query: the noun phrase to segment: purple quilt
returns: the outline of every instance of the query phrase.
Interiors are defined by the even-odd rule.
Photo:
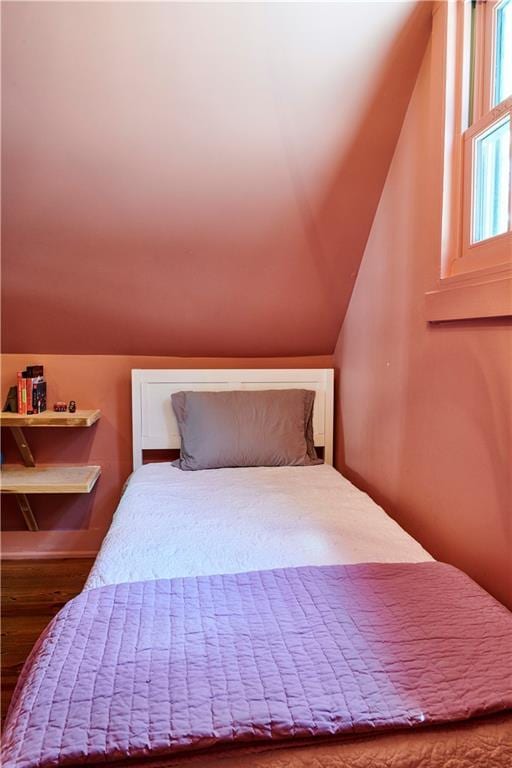
[[[377,564],[291,568],[241,574],[153,581],[108,586],[83,593],[68,603],[47,628],[25,666],[8,715],[4,736],[4,768],[40,768],[174,754],[180,750],[196,750],[247,742],[280,741],[294,737],[330,736],[444,723],[512,708],[512,614],[458,570],[445,564],[432,562],[415,564]]]

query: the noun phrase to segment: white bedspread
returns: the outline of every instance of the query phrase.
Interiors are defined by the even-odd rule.
[[[367,496],[330,466],[226,469],[184,472],[165,463],[144,465],[134,473],[121,500],[85,587],[89,589],[108,584],[151,579],[250,571],[292,566],[342,564],[365,562],[418,562],[432,559],[424,549]]]

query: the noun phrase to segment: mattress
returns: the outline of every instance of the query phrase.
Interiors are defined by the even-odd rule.
[[[371,499],[330,466],[238,468],[184,472],[166,463],[153,463],[141,467],[131,476],[84,589],[118,583],[166,578],[236,573],[308,565],[341,565],[368,562],[419,562],[433,560],[427,551],[395,522]]]

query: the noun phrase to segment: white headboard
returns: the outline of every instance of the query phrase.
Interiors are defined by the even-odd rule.
[[[183,390],[199,390],[203,391],[277,389],[299,388],[316,390],[313,418],[314,440],[316,446],[324,447],[324,461],[332,465],[333,437],[333,369],[246,369],[150,370],[136,369],[132,371],[132,415],[133,467],[135,471],[142,463],[143,449],[176,449],[180,447],[180,437],[170,398],[171,393]]]

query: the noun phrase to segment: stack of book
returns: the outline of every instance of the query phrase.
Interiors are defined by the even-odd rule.
[[[29,366],[23,371],[17,372],[17,392],[18,414],[25,415],[37,414],[46,410],[46,382],[44,379],[44,370],[42,365]]]

